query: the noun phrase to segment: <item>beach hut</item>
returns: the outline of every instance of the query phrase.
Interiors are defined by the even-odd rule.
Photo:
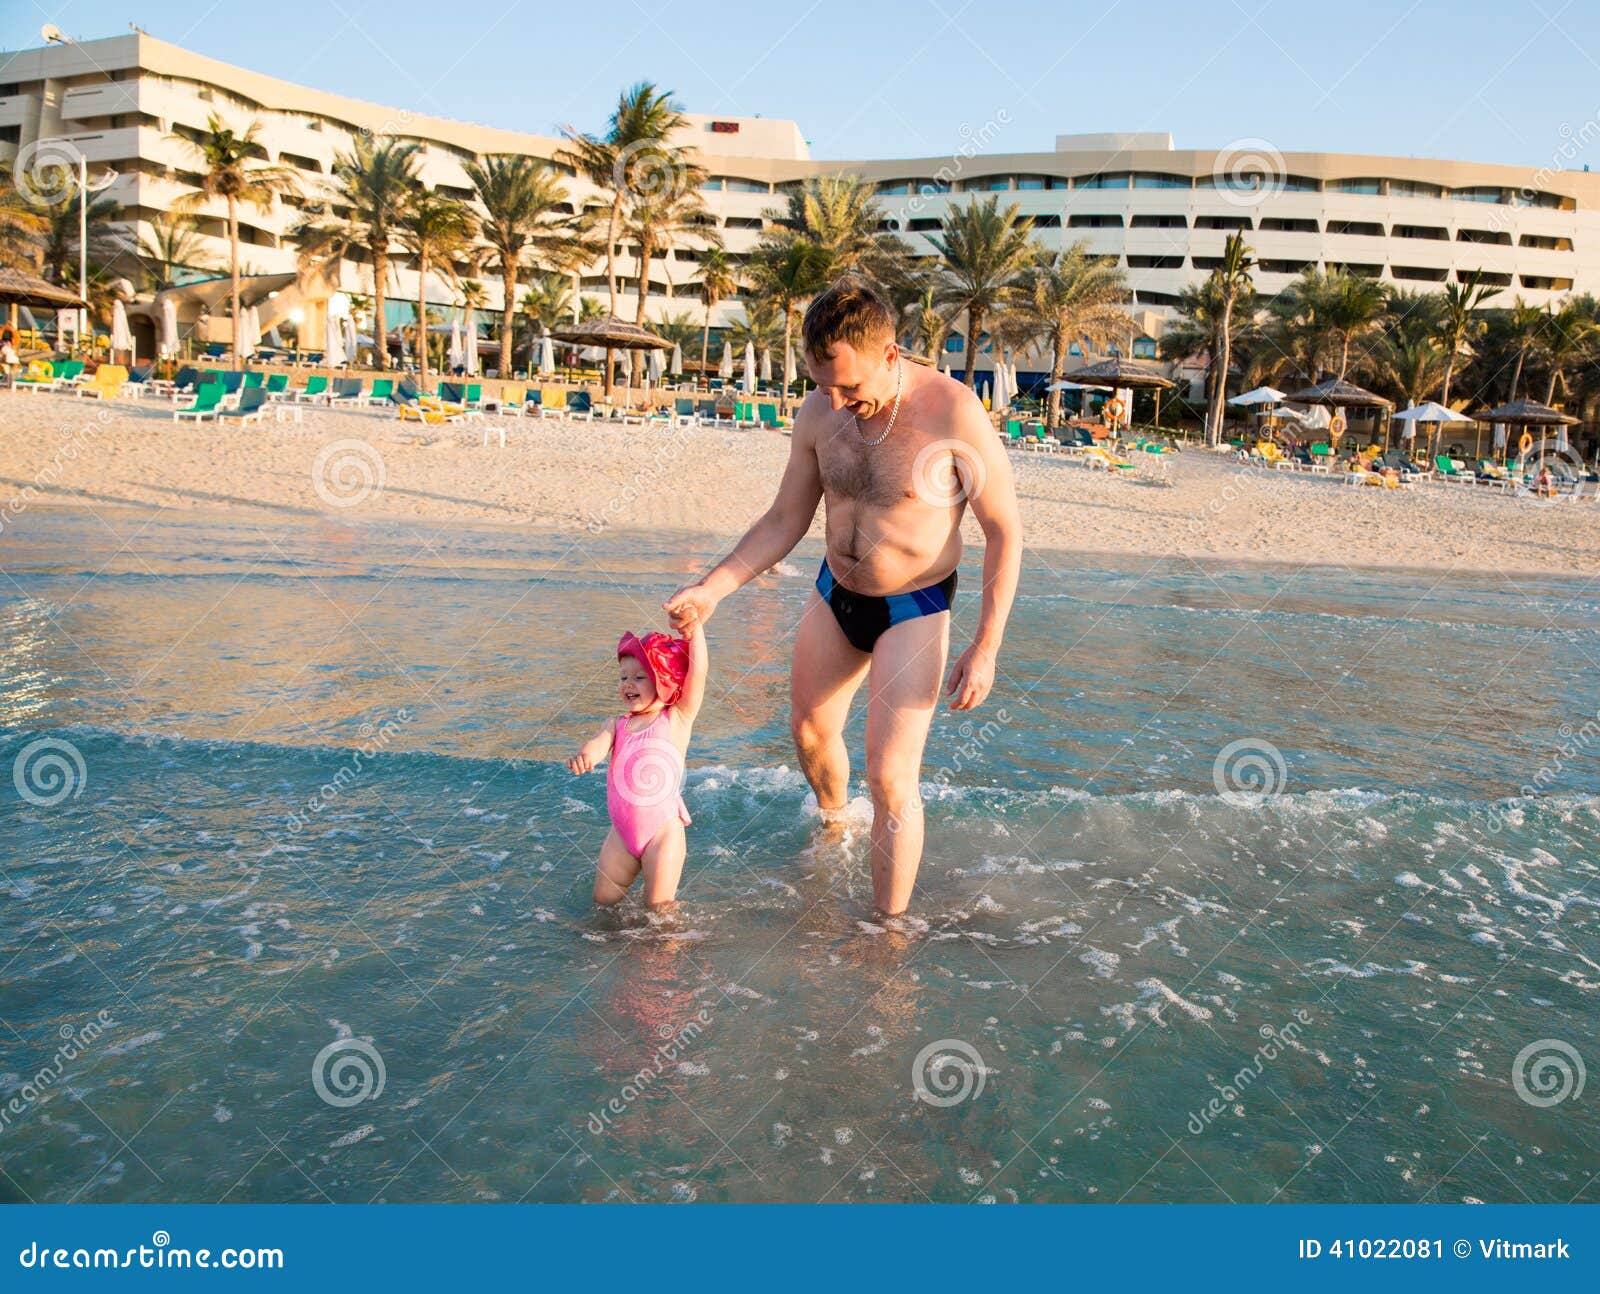
[[[1523,398],[1472,417],[1479,424],[1494,424],[1523,428],[1523,437],[1532,442],[1531,428],[1540,428],[1538,443],[1539,460],[1542,465],[1546,450],[1545,438],[1549,428],[1554,427],[1559,429],[1557,452],[1565,452],[1564,445],[1565,428],[1578,423],[1579,419],[1534,400]],[[1524,447],[1523,440],[1519,439],[1518,450],[1519,459],[1533,451],[1531,443]]]
[[[53,310],[65,307],[83,308],[86,304],[76,293],[49,283],[42,279],[15,269],[0,269],[0,304],[8,307],[9,321],[14,330],[19,326],[19,308],[26,307],[32,310]]]
[[[1387,447],[1388,437],[1387,415],[1393,408],[1393,402],[1382,396],[1341,379],[1333,378],[1288,395],[1287,399],[1295,402],[1321,406],[1332,409],[1369,408],[1380,410],[1385,414],[1384,442]],[[1332,438],[1336,442],[1343,429]]]
[[[1160,392],[1174,388],[1175,383],[1163,375],[1154,367],[1132,360],[1119,357],[1110,357],[1066,374],[1065,379],[1087,388],[1149,390],[1155,394],[1155,422],[1159,426]]]
[[[611,315],[605,315],[555,330],[550,334],[554,339],[580,346],[604,346],[606,354],[604,396],[609,400],[612,393],[612,355],[618,349],[627,353],[657,349],[670,350],[672,343],[638,325],[617,318]]]

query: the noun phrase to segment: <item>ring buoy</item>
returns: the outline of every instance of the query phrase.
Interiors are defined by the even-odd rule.
[[[1347,429],[1347,423],[1343,414],[1336,412],[1331,419],[1329,425],[1330,437],[1337,438],[1343,435]]]
[[[1533,448],[1534,440],[1530,433],[1525,430],[1519,440],[1519,451],[1522,455],[1526,455]]]
[[[1114,422],[1119,422],[1125,410],[1123,402],[1118,397],[1112,397],[1104,407],[1104,412],[1108,420]]]

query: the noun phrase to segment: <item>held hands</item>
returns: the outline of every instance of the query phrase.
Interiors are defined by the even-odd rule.
[[[673,628],[685,638],[694,638],[702,624],[709,620],[720,600],[703,583],[683,587],[671,596],[663,605],[672,622]]]
[[[996,668],[996,657],[994,652],[982,649],[975,643],[966,649],[955,662],[951,670],[945,692],[954,698],[951,704],[951,710],[961,711],[974,709],[987,698],[993,686]]]

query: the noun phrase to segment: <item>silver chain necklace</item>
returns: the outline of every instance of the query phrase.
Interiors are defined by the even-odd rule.
[[[852,419],[858,436],[867,448],[879,446],[892,431],[897,418],[903,392],[903,361],[897,359],[897,391],[889,421],[882,433],[875,439],[868,440],[858,417],[852,410]]]

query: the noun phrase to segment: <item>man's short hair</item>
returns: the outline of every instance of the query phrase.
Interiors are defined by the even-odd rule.
[[[813,300],[805,313],[802,323],[802,342],[804,350],[815,359],[828,360],[836,343],[843,342],[858,350],[867,349],[871,344],[892,341],[895,336],[895,320],[891,307],[874,288],[859,278],[848,276],[837,281]]]

